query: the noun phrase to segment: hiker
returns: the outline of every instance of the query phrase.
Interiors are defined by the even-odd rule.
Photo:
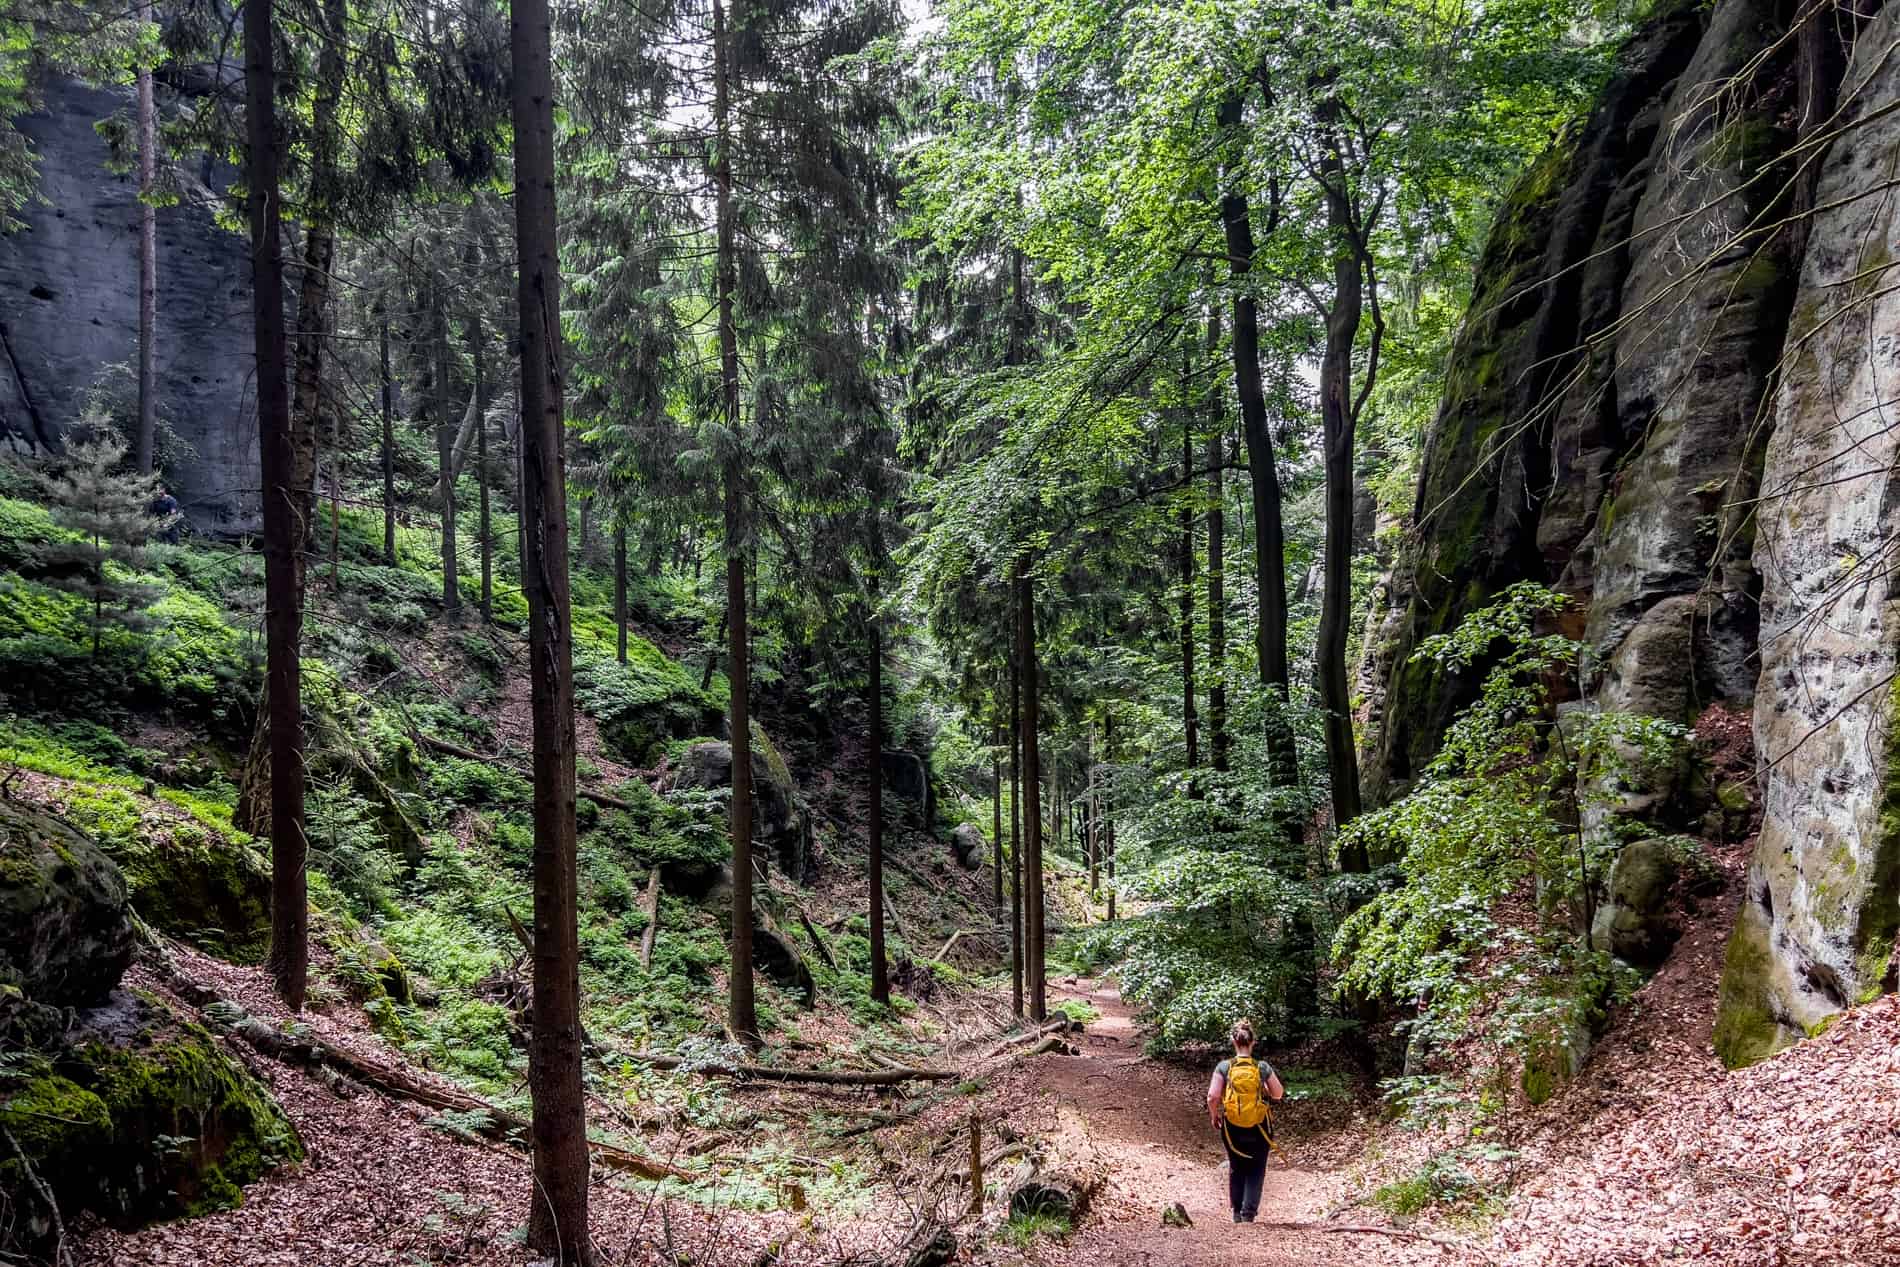
[[[1236,1021],[1231,1032],[1234,1056],[1219,1063],[1208,1086],[1207,1105],[1211,1122],[1221,1133],[1229,1164],[1229,1194],[1234,1223],[1253,1222],[1258,1212],[1270,1149],[1271,1103],[1283,1100],[1284,1088],[1271,1066],[1253,1059],[1255,1035],[1249,1020]]]
[[[166,544],[178,544],[180,534],[181,516],[178,503],[167,487],[160,485],[156,497],[148,508],[149,515],[161,521],[156,536]]]

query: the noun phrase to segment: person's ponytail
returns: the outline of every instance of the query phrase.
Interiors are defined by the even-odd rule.
[[[1232,1028],[1231,1037],[1234,1046],[1250,1048],[1254,1045],[1255,1039],[1254,1030],[1249,1020],[1243,1018],[1236,1021]]]

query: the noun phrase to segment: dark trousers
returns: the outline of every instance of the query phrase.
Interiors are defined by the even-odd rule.
[[[1236,1219],[1252,1222],[1258,1213],[1270,1149],[1264,1129],[1260,1126],[1244,1128],[1223,1122],[1222,1136],[1229,1160],[1229,1190],[1230,1204]]]

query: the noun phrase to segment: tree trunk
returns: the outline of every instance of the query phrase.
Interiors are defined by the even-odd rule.
[[[379,351],[381,389],[380,394],[381,424],[381,466],[383,485],[384,535],[383,551],[385,565],[396,566],[396,505],[394,479],[393,393],[394,385],[391,370],[388,320],[386,314],[380,314]]]
[[[457,538],[454,450],[458,423],[449,388],[448,330],[440,279],[435,279],[431,285],[432,344],[436,358],[433,406],[436,412],[436,433],[438,464],[438,494],[441,510],[441,547],[442,599],[446,617],[452,621],[460,616],[460,603],[458,577]],[[523,408],[524,453],[530,431],[538,424]],[[537,476],[528,466],[527,482],[532,483]]]
[[[1000,914],[1004,898],[1003,872],[1004,866],[1002,835],[1002,794],[1003,788],[1000,756],[994,751],[1000,747],[1001,739],[1000,728],[992,727],[992,775],[993,797],[992,835],[993,855],[994,905]]]
[[[299,644],[302,602],[297,558],[302,526],[297,519],[284,320],[284,289],[278,189],[279,154],[276,122],[272,0],[251,0],[243,12],[246,67],[247,181],[254,284],[253,307],[266,581],[267,700],[271,781],[272,931],[270,966],[279,993],[294,1012],[302,1009],[307,986],[308,934]]]
[[[1222,392],[1217,385],[1212,395],[1213,416],[1207,452],[1210,486],[1207,538],[1207,589],[1209,637],[1208,672],[1208,717],[1211,740],[1213,769],[1218,773],[1226,773],[1230,766],[1231,741],[1227,726],[1226,649],[1224,575],[1224,502],[1225,422]],[[1220,336],[1218,308],[1210,308],[1208,322],[1208,345],[1211,352],[1217,348]]]
[[[1099,861],[1097,847],[1096,823],[1097,769],[1094,757],[1093,729],[1091,728],[1089,748],[1088,785],[1083,810],[1084,849],[1087,867],[1089,897],[1091,902],[1097,899],[1099,892]]]
[[[1105,865],[1108,889],[1106,919],[1112,923],[1116,917],[1116,837],[1112,806],[1100,806],[1100,811],[1104,841]],[[1113,713],[1104,717],[1102,761],[1112,764],[1113,744]]]
[[[1271,704],[1286,705],[1290,678],[1287,648],[1287,606],[1284,583],[1285,553],[1281,490],[1265,404],[1261,372],[1256,301],[1244,288],[1256,251],[1247,199],[1231,173],[1220,206],[1231,274],[1237,285],[1233,303],[1232,355],[1245,444],[1248,455],[1256,539],[1256,573],[1260,610],[1256,634],[1259,680],[1268,690]],[[1283,715],[1270,715],[1267,731],[1270,771],[1276,784],[1286,786],[1298,778],[1291,735]],[[1237,133],[1243,118],[1243,101],[1237,92],[1221,101],[1217,119],[1224,132]]]
[[[883,649],[879,630],[874,617],[869,623],[869,684],[868,689],[869,737],[866,763],[869,797],[868,848],[870,991],[873,1001],[888,1003],[890,996],[884,924],[882,764],[881,758],[883,735],[882,667]]]
[[[491,623],[493,615],[493,556],[491,534],[491,509],[488,468],[486,415],[488,405],[486,389],[482,320],[478,312],[471,316],[469,338],[473,374],[476,441],[476,481],[478,489],[478,550],[480,565],[480,617],[484,624]]]
[[[529,1196],[528,1244],[536,1251],[573,1265],[592,1262],[588,1219],[589,1170],[579,1010],[574,706],[564,444],[564,413],[555,175],[551,24],[547,0],[515,0],[511,15],[521,391],[522,516],[526,549],[520,577],[529,610],[531,708],[533,721],[533,1023],[529,1040],[529,1082],[533,1103],[533,1188]]]
[[[1017,654],[1021,684],[1025,855],[1023,864],[1027,888],[1025,906],[1025,971],[1029,1016],[1038,1023],[1046,1018],[1043,863],[1040,795],[1039,712],[1039,688],[1035,641],[1033,582],[1026,561],[1018,563],[1015,581],[1017,592]]]
[[[729,1022],[738,1041],[753,1047],[760,1042],[754,991],[752,943],[752,805],[748,686],[749,668],[745,506],[743,474],[736,448],[726,462],[724,500],[732,782],[730,819],[733,866]],[[729,434],[737,437],[740,421],[740,389],[735,306],[736,276],[736,229],[732,204],[730,47],[724,0],[713,0],[714,126],[717,140],[714,175],[717,240],[716,278],[723,408]]]
[[[1193,458],[1193,429],[1184,410],[1182,443],[1184,498],[1179,514],[1181,536],[1180,549],[1181,586],[1179,603],[1183,688],[1183,720],[1190,796],[1201,796],[1199,780],[1192,774],[1200,765],[1196,703],[1197,685],[1195,667],[1196,635],[1194,609],[1195,590],[1194,583],[1196,552],[1194,526],[1192,466]]]
[[[322,384],[322,365],[327,341],[335,240],[334,220],[338,193],[338,168],[342,143],[340,112],[347,65],[346,0],[322,0],[315,93],[311,116],[311,157],[295,347],[296,364],[291,416],[299,552],[314,540],[317,453],[325,400]]]
[[[1336,127],[1330,120],[1336,110],[1323,113],[1323,146],[1320,169],[1328,208],[1328,225],[1332,233],[1334,295],[1326,323],[1326,340],[1320,373],[1325,481],[1325,535],[1322,597],[1316,652],[1335,829],[1344,827],[1360,814],[1361,800],[1346,662],[1346,648],[1351,612],[1355,414],[1353,395],[1353,352],[1361,321],[1365,280],[1354,212],[1345,185],[1346,178]],[[1351,846],[1341,852],[1342,867],[1359,872],[1368,869],[1363,846]],[[1367,367],[1367,387],[1376,373],[1376,350]]]
[[[700,685],[702,691],[710,689],[712,679],[717,670],[720,657],[720,644],[726,637],[728,627],[729,613],[722,611],[717,631],[709,647]]]
[[[616,661],[624,665],[627,661],[628,634],[627,629],[627,542],[624,522],[617,521],[614,530],[614,616],[616,628]]]
[[[1010,846],[1012,874],[1011,893],[1011,920],[1012,1015],[1021,1018],[1024,1013],[1024,874],[1022,850],[1022,790],[1020,689],[1019,662],[1013,653],[1010,659],[1010,759],[1011,801]]]
[[[140,199],[138,393],[138,416],[135,452],[138,474],[147,475],[154,470],[156,435],[155,333],[156,325],[156,209],[152,200],[155,193],[157,134],[153,68],[141,57],[136,78],[139,195]],[[137,12],[140,23],[150,26],[154,21],[153,0],[139,0]]]

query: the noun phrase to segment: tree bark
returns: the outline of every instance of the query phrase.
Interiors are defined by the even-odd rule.
[[[1106,919],[1112,923],[1116,918],[1116,841],[1115,824],[1111,805],[1101,807],[1102,829],[1104,840],[1105,864],[1108,888]],[[1113,744],[1113,714],[1104,717],[1103,728],[1103,762],[1112,762],[1114,749]]]
[[[614,530],[614,616],[616,628],[616,661],[624,665],[627,661],[628,634],[627,627],[627,547],[625,523],[617,521]]]
[[[1000,756],[995,753],[1001,742],[1000,728],[992,727],[992,770],[993,804],[992,829],[994,893],[993,902],[999,914],[1003,906],[1004,894],[1003,872],[1004,862],[1002,836],[1002,794],[1003,788]]]
[[[1208,715],[1214,771],[1225,774],[1230,768],[1231,738],[1228,732],[1224,574],[1225,517],[1224,502],[1225,421],[1223,394],[1217,385],[1212,394],[1212,425],[1208,439],[1207,458],[1210,485],[1207,539],[1208,665]],[[1210,307],[1208,319],[1208,344],[1210,353],[1217,350],[1220,337],[1219,309]]]
[[[1196,700],[1197,687],[1195,659],[1196,637],[1194,609],[1196,551],[1192,497],[1193,429],[1184,409],[1182,443],[1184,498],[1179,514],[1180,530],[1180,631],[1183,685],[1183,720],[1190,796],[1201,796],[1200,783],[1193,773],[1200,765]]]
[[[456,483],[454,452],[458,420],[453,409],[449,387],[449,351],[447,322],[441,279],[437,278],[431,282],[432,346],[436,360],[433,407],[436,414],[436,433],[438,464],[438,493],[441,515],[441,547],[442,598],[445,614],[452,621],[460,615],[457,548]],[[524,447],[529,439],[528,434],[536,424],[524,405],[523,419]],[[526,479],[529,484],[537,477],[530,467]]]
[[[1020,689],[1019,664],[1016,656],[1011,654],[1009,674],[1010,711],[1009,730],[1011,751],[1010,758],[1011,802],[1010,847],[1012,873],[1011,894],[1011,937],[1012,1015],[1021,1018],[1024,1013],[1024,872],[1022,850],[1022,787]]]
[[[1022,695],[1022,720],[1025,859],[1025,972],[1029,1017],[1038,1022],[1046,1019],[1045,945],[1042,831],[1040,796],[1039,688],[1035,641],[1033,583],[1026,560],[1018,563],[1015,580],[1017,592],[1017,649]]]
[[[874,1002],[889,1003],[890,991],[885,942],[884,918],[882,765],[881,758],[883,733],[882,668],[883,649],[879,630],[874,616],[869,622],[869,682],[867,700],[869,719],[869,737],[866,765],[869,797],[868,856],[870,970],[870,993]]]
[[[529,1202],[528,1244],[537,1252],[574,1265],[593,1260],[588,1218],[589,1174],[579,1006],[574,706],[564,442],[565,438],[556,197],[551,22],[547,0],[515,0],[511,14],[521,392],[522,521],[526,548],[520,572],[529,610],[530,678],[533,727],[533,1016],[529,1047],[534,1183]]]
[[[483,328],[480,313],[471,314],[469,335],[470,351],[474,381],[473,391],[476,437],[476,465],[475,474],[478,491],[478,550],[480,566],[480,617],[483,624],[491,623],[493,615],[493,555],[491,535],[491,507],[489,487],[486,414],[488,405],[485,377]]]
[[[156,435],[155,339],[157,298],[156,261],[156,209],[152,200],[155,194],[157,135],[153,67],[141,57],[136,80],[139,196],[140,200],[138,394],[138,416],[135,451],[137,473],[148,476],[154,470]],[[139,22],[148,26],[154,23],[153,0],[139,0],[137,11]]]
[[[266,697],[270,782],[270,832],[273,876],[270,966],[278,992],[294,1012],[302,1009],[307,986],[308,924],[300,674],[301,584],[297,559],[303,525],[298,521],[284,322],[284,288],[278,184],[280,155],[275,106],[274,17],[272,0],[251,0],[243,12],[246,70],[247,177],[253,274],[253,320],[263,500],[267,656]]]
[[[396,505],[394,479],[393,393],[394,385],[391,369],[388,320],[386,314],[379,313],[380,408],[381,412],[381,468],[383,484],[384,535],[383,552],[385,565],[396,566]]]
[[[1236,388],[1248,457],[1256,540],[1255,566],[1260,610],[1256,634],[1259,679],[1274,703],[1285,708],[1290,680],[1287,646],[1287,603],[1285,593],[1285,550],[1281,490],[1272,438],[1267,419],[1260,362],[1257,304],[1248,286],[1256,249],[1248,201],[1230,170],[1220,206],[1231,275],[1234,281],[1232,349]],[[1291,735],[1283,716],[1271,715],[1266,732],[1270,770],[1274,783],[1284,786],[1298,778]],[[1237,135],[1244,117],[1242,99],[1237,91],[1220,102],[1217,118],[1222,131]]]
[[[1351,616],[1355,411],[1353,385],[1353,352],[1361,322],[1366,280],[1356,218],[1347,188],[1336,119],[1336,103],[1322,103],[1322,152],[1320,168],[1332,238],[1334,289],[1320,373],[1325,481],[1325,519],[1322,600],[1316,647],[1334,826],[1341,829],[1360,814],[1361,800],[1345,654]],[[1341,853],[1342,866],[1359,872],[1368,868],[1363,847],[1350,846]],[[1367,388],[1376,372],[1376,349],[1367,368]]]
[[[752,804],[748,684],[749,670],[746,530],[743,473],[736,448],[725,466],[724,502],[732,776],[730,819],[733,865],[729,1022],[738,1041],[756,1047],[760,1041],[754,993],[752,939]],[[732,206],[732,99],[729,38],[724,0],[713,0],[714,118],[716,153],[714,171],[717,254],[716,278],[723,407],[729,434],[737,436],[740,420],[740,389],[735,306],[736,276],[736,230]]]
[[[339,117],[347,65],[346,0],[324,0],[319,8],[322,28],[319,39],[315,95],[312,101],[311,126],[312,147],[295,345],[296,366],[291,414],[293,457],[299,519],[297,543],[300,552],[314,540],[317,454],[326,399],[322,384],[322,370],[329,328],[342,124]]]

